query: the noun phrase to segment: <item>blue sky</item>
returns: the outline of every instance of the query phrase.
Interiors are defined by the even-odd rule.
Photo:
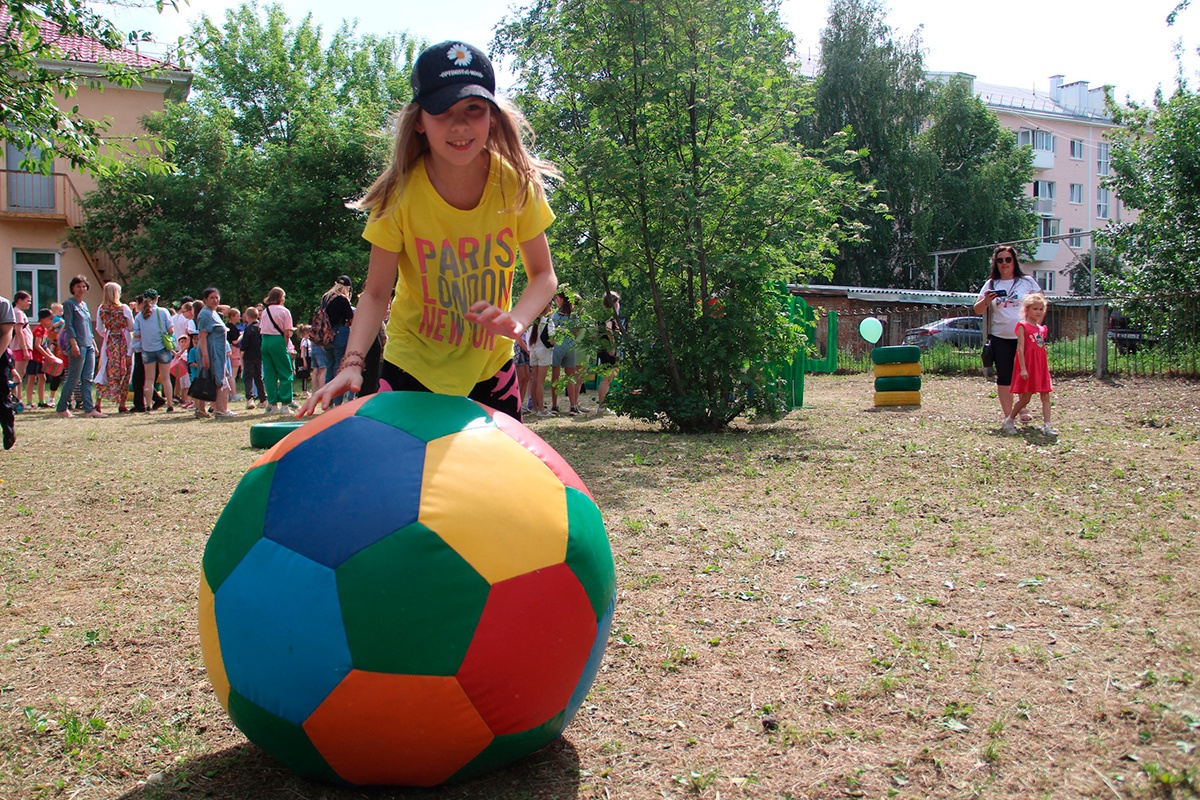
[[[1176,69],[1171,44],[1181,38],[1186,48],[1185,75],[1193,88],[1199,87],[1200,3],[1183,13],[1174,29],[1164,22],[1177,0],[1048,0],[1038,3],[978,4],[956,0],[892,0],[888,19],[896,34],[907,37],[920,27],[928,69],[936,71],[966,71],[989,83],[1048,91],[1050,75],[1063,74],[1067,82],[1085,80],[1095,86],[1114,83],[1118,99],[1150,100],[1156,86],[1172,87]],[[329,32],[337,28],[345,17],[357,18],[359,32],[392,33],[404,31],[427,40],[461,39],[487,48],[494,26],[505,17],[511,4],[505,0],[455,0],[451,2],[415,2],[411,0],[357,0],[351,3],[333,3],[328,0],[282,0],[280,4],[294,22],[309,13]],[[117,8],[110,13],[122,27],[149,29],[159,40],[169,41],[185,32],[202,13],[221,20],[225,9],[239,5],[239,0],[192,0],[181,12],[123,11]],[[783,0],[783,18],[796,37],[799,51],[819,51],[818,35],[827,18],[827,3],[822,0]]]

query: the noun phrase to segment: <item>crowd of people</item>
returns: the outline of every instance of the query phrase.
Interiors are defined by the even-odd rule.
[[[201,419],[237,417],[230,404],[244,401],[247,412],[260,407],[265,414],[293,414],[299,409],[292,394],[298,379],[302,400],[337,375],[355,315],[351,278],[340,275],[319,303],[327,324],[326,343],[321,342],[312,324],[295,325],[283,288],[273,287],[260,304],[241,309],[223,304],[217,287],[206,288],[197,299],[185,296],[172,309],[160,304],[159,292],[150,288],[127,302],[122,300],[122,286],[114,281],[103,285],[103,301],[92,312],[84,298],[91,285],[81,274],[69,282],[70,298],[38,311],[36,325],[27,316],[33,302],[28,292],[17,292],[13,302],[0,298],[0,375],[9,375],[10,391],[0,408],[5,450],[15,444],[14,413],[34,408],[52,410],[57,416],[103,418],[112,413],[190,412]],[[574,417],[585,412],[579,398],[584,382],[595,373],[583,367],[578,338],[582,321],[576,309],[580,299],[562,288],[535,323],[514,341],[513,350],[518,372],[522,410],[540,418],[559,414],[559,389],[568,401],[567,412]],[[605,413],[604,394],[615,372],[620,297],[609,292],[604,307],[613,317],[600,325],[598,412]],[[386,329],[382,327],[367,357],[362,387],[332,397],[330,406],[377,391]],[[546,409],[544,398],[547,377],[550,381],[551,405]],[[198,387],[210,383],[212,390],[198,392]]]

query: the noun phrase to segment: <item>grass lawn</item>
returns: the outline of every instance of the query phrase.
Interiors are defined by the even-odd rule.
[[[772,424],[742,423],[724,435],[676,436],[617,417],[554,418],[531,423],[579,472],[603,510],[617,564],[618,598],[610,644],[591,695],[563,739],[515,765],[469,783],[428,791],[338,789],[299,780],[247,742],[223,713],[205,676],[196,624],[196,590],[205,538],[238,480],[260,452],[248,448],[248,430],[261,411],[223,422],[161,413],[63,421],[42,410],[18,416],[18,446],[4,454],[0,498],[0,798],[538,798],[1186,798],[1200,793],[1200,491],[1200,386],[1193,382],[1061,380],[1055,398],[1056,441],[1031,426],[1016,437],[1002,436],[993,388],[979,378],[926,377],[921,409],[873,410],[871,375],[808,377],[806,407]]]

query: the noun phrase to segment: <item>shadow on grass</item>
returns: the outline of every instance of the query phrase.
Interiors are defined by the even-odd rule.
[[[487,775],[471,780],[433,788],[354,787],[346,788],[317,783],[300,778],[252,744],[246,743],[181,762],[169,770],[121,795],[121,800],[166,800],[203,797],[212,800],[266,800],[270,798],[290,798],[294,800],[350,800],[358,797],[373,800],[573,800],[579,796],[580,764],[577,750],[568,740],[560,738],[541,750]]]

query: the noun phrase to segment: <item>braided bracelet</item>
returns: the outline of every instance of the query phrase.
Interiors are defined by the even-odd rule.
[[[365,362],[362,353],[357,351],[349,351],[344,356],[339,365],[339,371],[349,367],[357,367],[361,370],[365,369]]]

